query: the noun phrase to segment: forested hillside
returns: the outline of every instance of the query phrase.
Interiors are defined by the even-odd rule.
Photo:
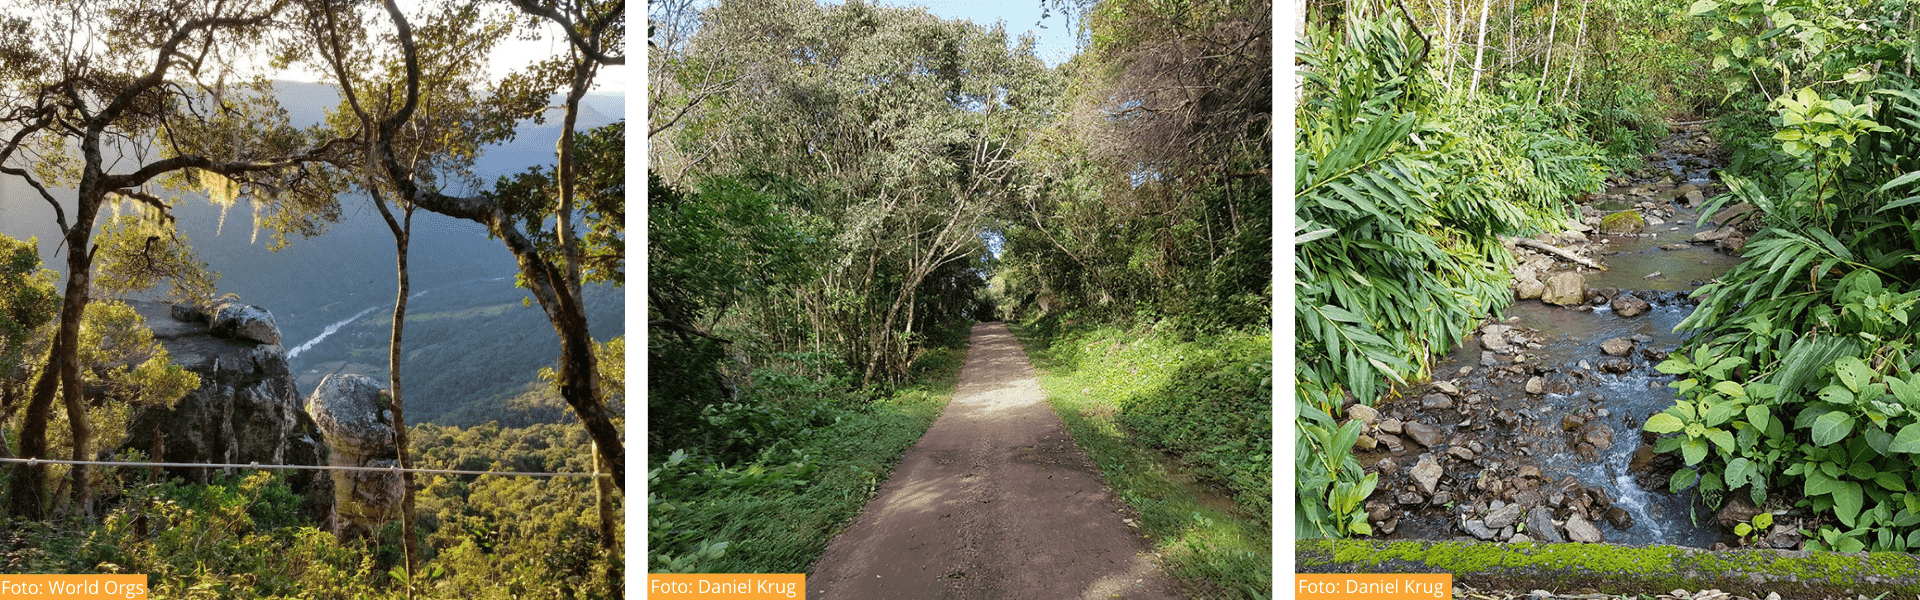
[[[401,6],[390,1],[213,4],[165,0],[23,1],[0,11],[0,179],[7,180],[6,227],[39,239],[0,238],[0,458],[6,465],[0,548],[8,572],[145,573],[155,597],[621,597],[624,363],[617,289],[624,284],[625,121],[600,113],[587,98],[603,71],[624,64],[624,7],[619,2],[526,1]],[[548,54],[503,60],[493,51],[514,39],[551,41]],[[299,255],[260,256],[325,235],[347,217],[339,237]],[[523,134],[547,150],[481,157]],[[457,410],[471,429],[416,425]],[[210,262],[232,269],[242,284],[224,288]],[[550,475],[435,473],[446,468]],[[490,400],[511,426],[485,422]],[[334,364],[292,366],[309,352]],[[529,504],[551,508],[538,519],[523,518]],[[140,466],[160,461],[226,467]],[[319,84],[287,84],[296,73]],[[354,330],[363,318],[380,332]],[[290,317],[284,329],[268,310]]]
[[[1155,372],[1080,404],[1061,395],[1082,388],[1078,373],[1145,358],[1082,352],[1043,366],[1061,376],[1049,399],[1121,497],[1149,512],[1145,530],[1201,595],[1267,595],[1271,582],[1266,556],[1270,489],[1271,135],[1271,4],[1223,2],[1163,4],[1117,1],[1057,4],[1081,34],[1078,54],[1053,66],[1037,57],[1034,38],[1008,34],[1025,23],[983,23],[939,18],[922,9],[861,2],[822,6],[809,0],[730,0],[699,8],[689,3],[658,3],[650,9],[649,330],[650,571],[802,572],[885,479],[893,461],[938,415],[975,321],[1014,321],[1034,352],[1091,343],[1152,346]],[[1189,485],[1167,487],[1165,473]]]

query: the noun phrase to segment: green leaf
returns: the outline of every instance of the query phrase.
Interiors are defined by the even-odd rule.
[[[1812,436],[1814,443],[1820,446],[1827,446],[1846,438],[1852,431],[1854,424],[1854,418],[1842,412],[1836,411],[1822,415],[1812,423]]]
[[[1874,475],[1873,480],[1883,488],[1892,491],[1903,492],[1908,490],[1907,486],[1902,478],[1898,474],[1882,471]]]
[[[1728,487],[1736,488],[1746,485],[1748,478],[1755,474],[1755,467],[1751,461],[1743,456],[1728,462],[1724,477]]]
[[[1852,482],[1843,482],[1840,488],[1834,492],[1835,512],[1843,523],[1850,527],[1854,526],[1862,506],[1864,498],[1862,488],[1859,484]]]
[[[1746,407],[1745,411],[1748,422],[1754,426],[1757,430],[1766,430],[1770,416],[1768,409],[1762,405],[1757,404]]]
[[[1698,471],[1692,468],[1683,468],[1678,470],[1671,476],[1669,489],[1673,492],[1678,492],[1683,491],[1693,486],[1698,480]]]
[[[1889,451],[1899,453],[1920,453],[1920,423],[1913,423],[1901,428],[1888,448]]]
[[[1681,443],[1681,448],[1686,465],[1691,466],[1699,464],[1708,454],[1709,449],[1707,441],[1701,438],[1688,438]]]
[[[1663,434],[1677,432],[1685,427],[1685,423],[1675,416],[1663,412],[1652,415],[1645,425],[1644,429],[1651,432]],[[1920,432],[1916,432],[1916,444],[1920,444]],[[1920,446],[1915,451],[1920,453]],[[1920,427],[1920,425],[1916,425],[1909,428]]]
[[[1730,432],[1717,428],[1711,428],[1706,433],[1706,437],[1723,452],[1728,453],[1734,452],[1734,437]]]
[[[1832,493],[1841,487],[1839,480],[1817,469],[1808,471],[1804,484],[1803,493],[1809,497]]]
[[[1733,398],[1746,398],[1747,394],[1743,386],[1735,382],[1722,380],[1713,385],[1712,389],[1721,394]]]
[[[1818,395],[1824,401],[1836,404],[1854,404],[1856,400],[1854,393],[1846,388],[1839,385],[1830,385],[1819,391]]]
[[[1689,16],[1694,17],[1717,10],[1721,5],[1714,0],[1696,0],[1689,8]]]
[[[1874,375],[1873,370],[1857,357],[1847,356],[1839,359],[1835,364],[1835,371],[1847,388],[1857,394],[1864,388]]]

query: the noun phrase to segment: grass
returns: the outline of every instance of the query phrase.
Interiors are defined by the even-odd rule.
[[[780,423],[798,423],[764,446],[759,458],[749,463],[726,465],[702,462],[698,456],[672,465],[649,465],[649,572],[764,573],[806,573],[824,551],[828,542],[849,524],[885,480],[904,451],[919,439],[942,411],[955,389],[965,349],[934,350],[916,364],[917,381],[886,398],[869,403],[849,395],[817,404],[794,402],[780,407],[790,418]]]
[[[1109,486],[1139,514],[1141,526],[1168,572],[1183,582],[1190,596],[1206,598],[1269,598],[1272,593],[1271,544],[1271,392],[1238,398],[1207,397],[1223,388],[1245,390],[1272,371],[1268,336],[1239,334],[1184,341],[1170,334],[1130,332],[1112,327],[1082,328],[1043,336],[1035,328],[1015,326],[1013,330],[1041,375],[1040,383],[1081,449],[1100,467]],[[1205,448],[1181,447],[1178,440],[1239,440],[1220,443],[1202,442]],[[1248,367],[1246,359],[1264,352],[1266,371]],[[1265,411],[1248,410],[1247,403],[1265,404]],[[1224,422],[1226,414],[1238,414],[1237,425]],[[1227,380],[1210,388],[1204,380]],[[1271,389],[1269,380],[1253,388]]]

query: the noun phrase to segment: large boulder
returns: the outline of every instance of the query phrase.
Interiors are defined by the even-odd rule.
[[[170,408],[144,408],[132,414],[128,440],[121,448],[139,450],[165,462],[195,463],[325,465],[327,450],[325,440],[311,417],[305,412],[281,345],[232,340],[211,332],[204,314],[196,310],[177,310],[163,303],[128,302],[145,318],[157,341],[168,350],[174,364],[199,375],[201,385]],[[312,521],[320,524],[329,513],[333,495],[329,478],[317,470],[289,470],[288,484],[305,498],[300,511]],[[206,468],[168,468],[167,475],[205,484],[214,470]]]
[[[1584,302],[1586,294],[1584,277],[1577,273],[1569,272],[1557,273],[1547,281],[1540,299],[1545,303],[1563,306],[1574,306]]]
[[[308,400],[308,407],[330,444],[330,464],[337,466],[391,468],[397,465],[398,456],[390,394],[373,379],[360,374],[333,374],[323,378]],[[399,517],[403,492],[402,479],[397,472],[335,470],[331,472],[335,491],[333,532],[343,539],[363,538],[385,523]]]
[[[280,334],[275,321],[270,312],[260,307],[243,304],[233,300],[224,300],[215,303],[206,310],[211,329],[215,335],[232,338],[249,340],[265,344],[280,344]]]
[[[1608,215],[1602,219],[1599,228],[1602,233],[1609,234],[1637,234],[1643,232],[1648,224],[1637,211],[1625,210]]]

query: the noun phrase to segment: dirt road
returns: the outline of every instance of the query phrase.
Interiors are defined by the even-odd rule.
[[[1015,599],[1174,598],[1173,586],[1154,564],[1137,529],[1126,526],[1123,504],[1109,495],[1095,465],[1082,454],[1048,403],[1017,340],[1001,322],[976,324],[956,395],[923,438],[907,452],[891,477],[848,530],[834,539],[807,579],[810,599]]]

